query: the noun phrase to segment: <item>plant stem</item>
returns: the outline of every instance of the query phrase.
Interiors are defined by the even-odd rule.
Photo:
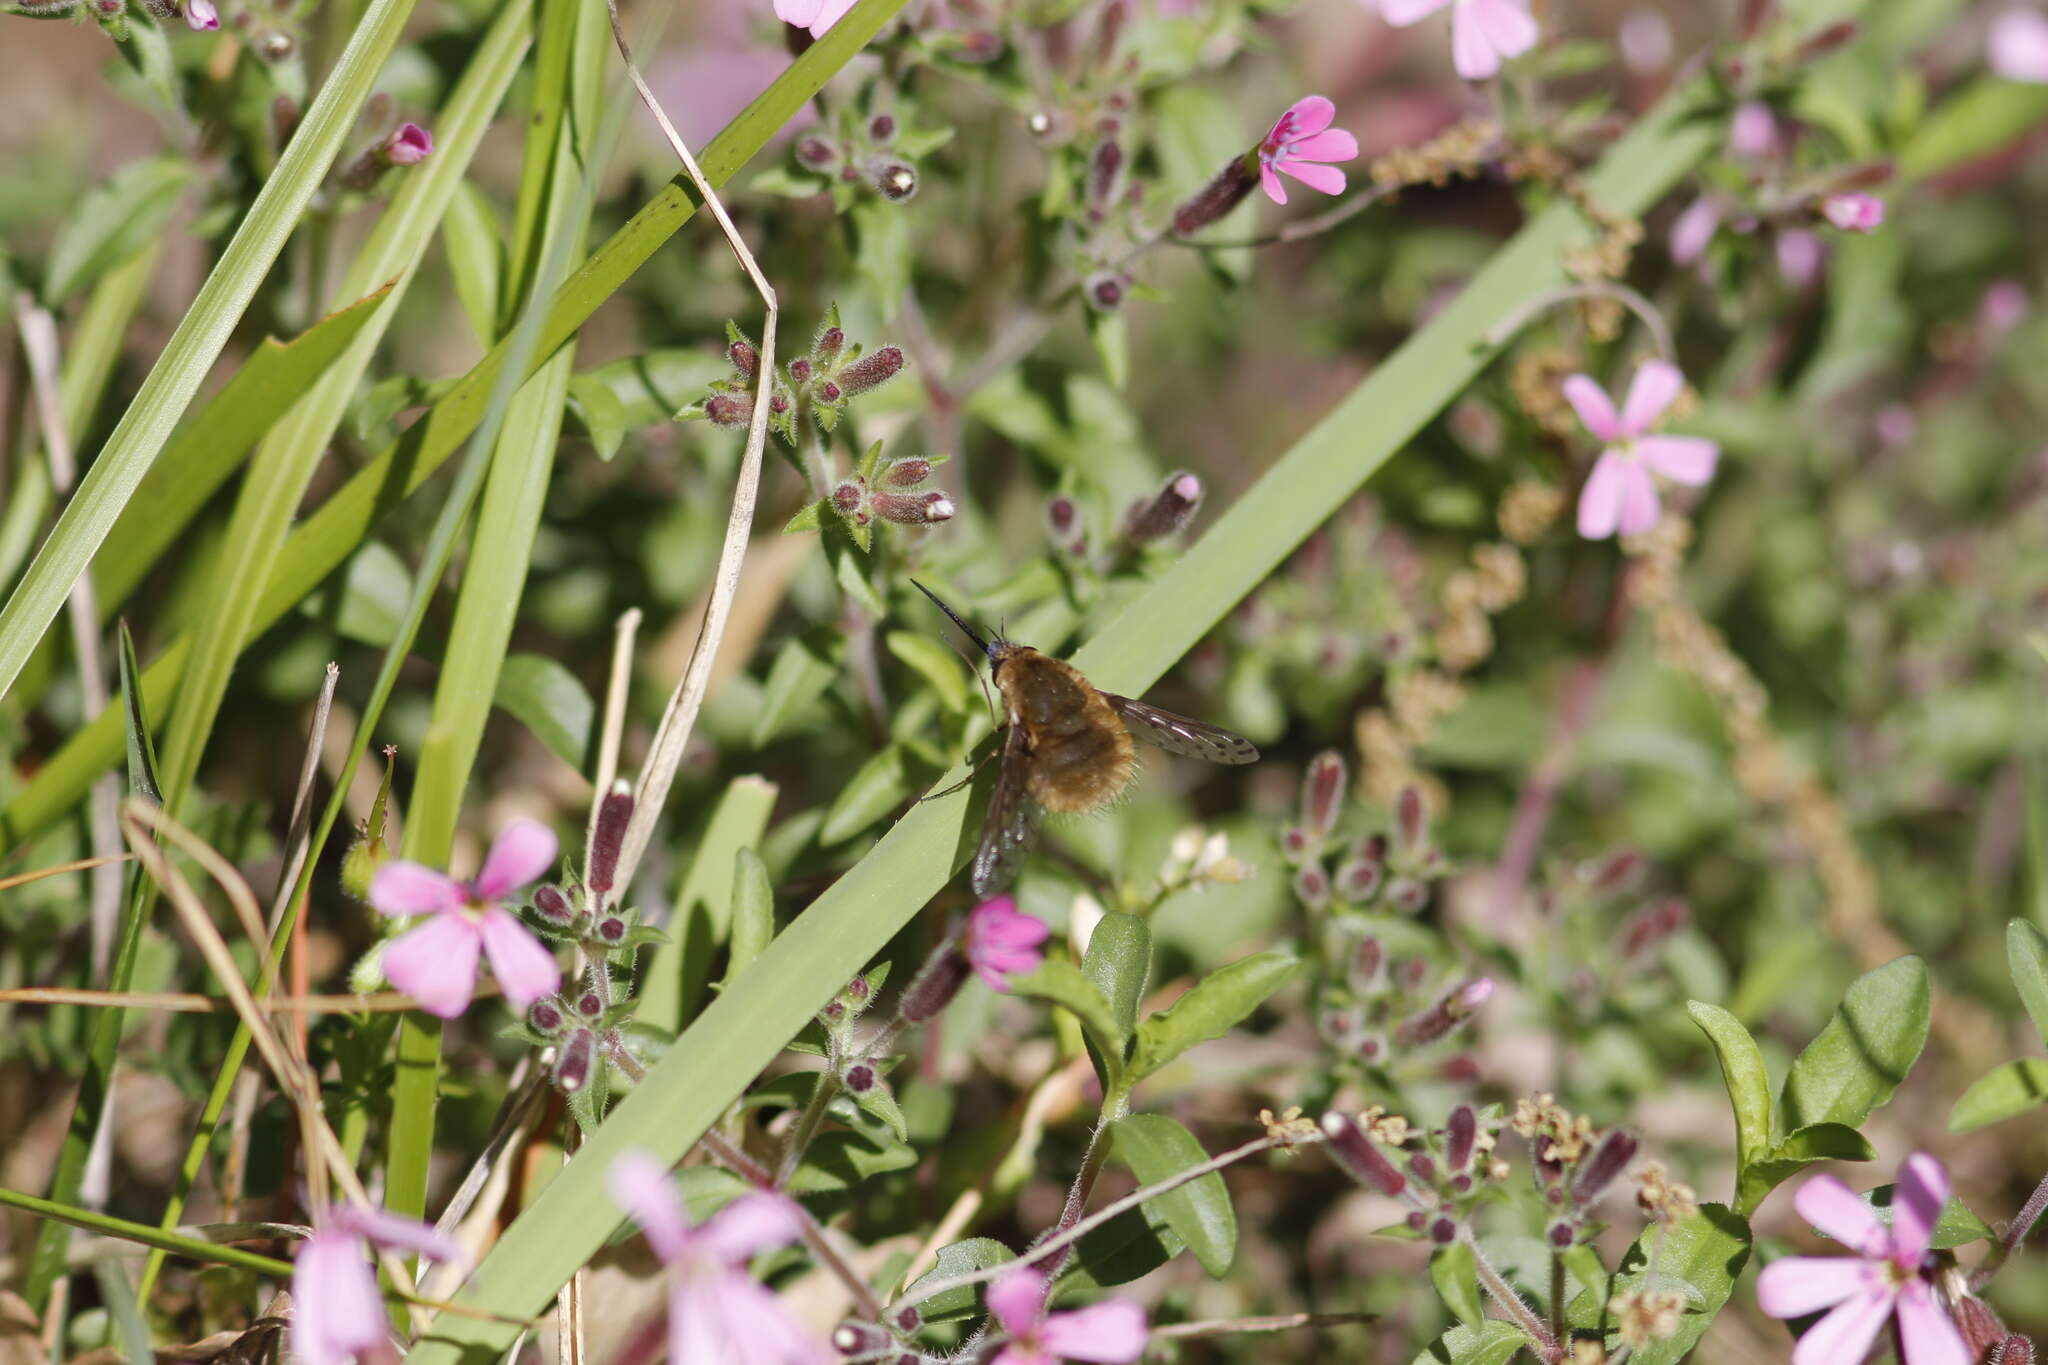
[[[822,1266],[846,1286],[862,1317],[880,1323],[886,1311],[872,1289],[831,1245],[824,1229],[799,1202],[792,1200],[792,1205],[802,1213],[801,1235],[807,1247]],[[769,1171],[715,1129],[706,1131],[699,1141],[700,1145],[717,1160],[762,1190],[776,1188]]]
[[[810,1143],[816,1135],[831,1101],[839,1091],[839,1078],[836,1072],[827,1070],[822,1072],[810,1098],[784,1145],[773,1184],[776,1189],[785,1188],[793,1177]]]
[[[1554,1364],[1563,1360],[1559,1338],[1528,1306],[1490,1263],[1474,1237],[1467,1230],[1462,1237],[1472,1254],[1480,1283],[1503,1309],[1532,1340],[1542,1358]]]
[[[1489,346],[1499,346],[1525,327],[1536,315],[1560,304],[1587,298],[1607,298],[1622,303],[1639,319],[1650,334],[1660,357],[1674,361],[1676,353],[1670,329],[1658,308],[1639,292],[1625,285],[1608,281],[1590,281],[1564,285],[1538,294],[1504,319],[1487,334],[1486,341]]]

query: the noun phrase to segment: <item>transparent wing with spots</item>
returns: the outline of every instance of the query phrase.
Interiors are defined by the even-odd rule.
[[[1247,739],[1230,731],[1115,694],[1103,693],[1104,697],[1122,717],[1132,734],[1168,751],[1218,764],[1235,765],[1251,763],[1259,757],[1256,747]]]
[[[986,898],[1005,889],[1015,877],[1019,865],[1034,843],[1043,810],[1029,793],[1026,739],[1023,727],[1013,722],[1008,728],[998,775],[986,814],[981,838],[972,866],[972,886],[977,896]]]

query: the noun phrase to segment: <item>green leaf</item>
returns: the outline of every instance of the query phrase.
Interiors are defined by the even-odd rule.
[[[1112,912],[1105,914],[1093,930],[1080,967],[1107,1003],[1116,1027],[1118,1060],[1124,1056],[1149,979],[1151,964],[1151,937],[1146,920],[1136,916]]]
[[[1849,1161],[1868,1161],[1874,1159],[1875,1151],[1856,1129],[1834,1123],[1822,1123],[1800,1129],[1781,1140],[1766,1153],[1742,1169],[1739,1185],[1747,1207],[1753,1208],[1772,1189],[1811,1163],[1824,1160]]]
[[[1091,308],[1087,314],[1087,324],[1091,340],[1103,369],[1105,381],[1113,388],[1120,391],[1127,387],[1130,369],[1129,332],[1123,312],[1104,313]]]
[[[916,1150],[897,1140],[877,1142],[872,1134],[837,1129],[815,1137],[788,1185],[789,1191],[796,1194],[834,1193],[847,1191],[878,1175],[914,1167],[919,1160]]]
[[[2048,86],[2010,82],[1986,74],[1950,97],[1919,125],[1897,156],[1896,173],[1901,187],[1994,152],[2028,132],[2048,116]]]
[[[1008,978],[1011,994],[1045,1000],[1066,1009],[1073,1014],[1095,1046],[1114,1064],[1120,1066],[1122,1055],[1121,1036],[1114,1013],[1095,983],[1065,957],[1047,956],[1036,971]]]
[[[862,1111],[882,1121],[895,1139],[900,1142],[907,1142],[909,1137],[908,1123],[904,1113],[887,1084],[879,1082],[863,1092],[849,1094],[852,1102]]]
[[[908,206],[871,196],[862,198],[849,216],[855,239],[855,264],[884,322],[895,320],[912,279],[915,249]]]
[[[155,17],[144,10],[130,10],[126,16],[126,32],[118,37],[119,50],[124,60],[166,109],[179,116],[185,114],[180,94],[177,66],[168,40]]]
[[[105,271],[132,254],[146,242],[165,233],[171,215],[193,178],[193,165],[183,157],[162,156],[132,162],[116,170],[106,182],[87,193],[53,243],[42,295],[45,305],[54,309],[93,283]]]
[[[1072,1258],[1057,1278],[1048,1302],[1065,1302],[1074,1294],[1124,1284],[1148,1274],[1167,1263],[1184,1248],[1180,1237],[1153,1202],[1119,1215],[1083,1236],[1075,1245]]]
[[[1952,1194],[1936,1223],[1930,1243],[1931,1249],[1950,1250],[1994,1237],[1995,1231]],[[1896,1185],[1885,1185],[1863,1192],[1859,1197],[1872,1208],[1887,1227],[1891,1226]]]
[[[2007,932],[2007,951],[2010,970],[2017,993],[2044,1044],[2048,1046],[2048,936],[2038,927],[2024,920],[2016,919],[2009,922]]]
[[[1752,1210],[1771,1187],[1750,1188],[1748,1171],[1770,1149],[1773,1126],[1769,1076],[1761,1052],[1743,1024],[1733,1014],[1711,1003],[1695,1000],[1687,1004],[1689,1016],[1706,1035],[1718,1056],[1734,1115],[1739,1209]]]
[[[908,1286],[900,1297],[900,1302],[917,1306],[924,1322],[928,1324],[962,1320],[985,1313],[980,1297],[986,1285],[964,1286],[930,1298],[920,1297],[920,1286],[936,1284],[959,1275],[985,1270],[1014,1259],[1014,1253],[1002,1243],[991,1238],[979,1237],[949,1244],[937,1251],[932,1269]]]
[[[884,638],[890,652],[931,684],[941,703],[948,711],[958,714],[969,709],[970,684],[959,659],[947,646],[929,636],[903,631],[891,631]]]
[[[127,732],[128,791],[132,795],[139,795],[160,807],[162,798],[156,774],[154,746],[138,686],[139,668],[136,661],[132,636],[125,618],[118,625],[118,656],[120,685]]]
[[[580,422],[600,459],[608,461],[614,458],[628,429],[626,410],[609,385],[594,376],[580,374],[570,381],[568,391],[570,411]]]
[[[818,834],[820,844],[830,846],[859,834],[881,819],[908,797],[911,789],[902,747],[891,743],[863,763],[830,806]]]
[[[554,659],[542,655],[521,653],[507,656],[500,667],[493,700],[495,705],[518,720],[556,756],[579,772],[590,772],[595,756],[596,704],[578,677]]]
[[[795,727],[802,714],[818,701],[840,674],[836,654],[837,640],[820,632],[811,632],[788,639],[777,653],[763,686],[751,741],[757,749]]]
[[[339,574],[302,602],[300,611],[345,638],[381,648],[393,641],[403,620],[405,605],[412,591],[412,578],[402,559],[382,541],[366,541]]]
[[[1291,953],[1270,951],[1246,957],[1213,972],[1165,1010],[1148,1018],[1139,1027],[1130,1069],[1133,1081],[1148,1076],[1190,1048],[1219,1037],[1250,1015],[1264,1000],[1294,976],[1300,963]]]
[[[504,311],[503,291],[508,268],[503,233],[489,199],[472,181],[465,180],[458,186],[441,225],[441,239],[459,301],[478,341],[487,347],[498,339],[497,321]]]
[[[1668,1289],[1677,1283],[1689,1301],[1677,1334],[1634,1351],[1629,1359],[1637,1365],[1674,1365],[1685,1358],[1727,1301],[1750,1252],[1751,1238],[1747,1222],[1725,1206],[1704,1203],[1696,1214],[1662,1229],[1651,1228],[1625,1254],[1612,1287],[1615,1295],[1646,1289]],[[1656,1271],[1649,1270],[1654,1249]]]
[[[1237,1226],[1229,1192],[1220,1172],[1210,1172],[1153,1200],[1165,1222],[1178,1235],[1213,1279],[1226,1275],[1235,1257]],[[1176,1120],[1161,1114],[1128,1114],[1112,1124],[1113,1152],[1132,1172],[1141,1186],[1163,1182],[1210,1159],[1208,1153],[1194,1136]]]
[[[742,846],[734,852],[729,960],[725,981],[731,982],[765,949],[774,936],[775,920],[773,892],[767,870],[758,853],[753,848]]]
[[[1505,1365],[1524,1349],[1534,1346],[1530,1338],[1511,1323],[1497,1319],[1490,1319],[1475,1326],[1461,1325],[1453,1328],[1416,1358],[1414,1365]]]
[[[672,899],[673,943],[657,950],[641,975],[639,1018],[676,1032],[698,1006],[717,946],[728,941],[738,848],[760,848],[779,788],[755,774],[734,778],[715,805]]]
[[[1967,1132],[2026,1113],[2048,1101],[2048,1060],[2023,1058],[1995,1067],[1977,1080],[1956,1103],[1949,1118],[1950,1131],[1958,1133]]]
[[[833,509],[829,499],[819,499],[801,506],[783,527],[783,534],[792,534],[820,531],[824,523],[824,517]]]
[[[1784,1126],[1790,1131],[1825,1121],[1857,1127],[1898,1088],[1925,1044],[1929,1025],[1929,989],[1925,961],[1915,956],[1905,956],[1865,974],[1852,983],[1831,1021],[1791,1065],[1781,1096]]]
[[[1486,1318],[1484,1303],[1478,1283],[1476,1263],[1471,1246],[1460,1240],[1431,1254],[1429,1265],[1430,1276],[1439,1296],[1460,1322],[1471,1328],[1477,1328]]]

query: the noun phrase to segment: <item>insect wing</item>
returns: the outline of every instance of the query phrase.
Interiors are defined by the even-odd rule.
[[[1259,756],[1256,747],[1247,739],[1230,731],[1176,714],[1127,697],[1104,692],[1104,697],[1121,716],[1134,735],[1170,752],[1224,765],[1239,765],[1256,761]]]
[[[982,835],[972,866],[972,885],[977,896],[987,897],[1005,888],[1014,878],[1019,863],[1033,844],[1042,810],[1029,793],[1027,740],[1022,726],[1013,722],[1009,727],[996,782],[986,814]]]

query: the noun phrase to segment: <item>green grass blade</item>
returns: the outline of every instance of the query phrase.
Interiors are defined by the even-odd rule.
[[[456,387],[289,535],[252,626],[258,632],[282,616],[349,557],[377,522],[444,464],[481,421],[492,384],[506,359],[507,342],[500,342]],[[713,184],[725,184],[905,2],[901,0],[864,0],[808,50],[703,150],[699,164]],[[557,293],[537,350],[535,366],[579,328],[583,321],[694,214],[697,204],[680,183],[672,182],[605,243]],[[0,815],[0,853],[37,834],[81,799],[95,776],[120,756],[120,727],[104,716],[76,732]],[[166,706],[189,660],[190,637],[179,637],[144,671],[143,694],[154,707]]]
[[[535,1313],[600,1248],[617,1222],[604,1191],[605,1168],[623,1150],[642,1147],[664,1160],[678,1160],[830,996],[898,931],[970,856],[975,837],[967,791],[920,804],[784,931],[730,989],[720,995],[495,1245],[460,1299],[469,1306],[518,1315]],[[1473,379],[1494,354],[1486,333],[1537,295],[1563,282],[1561,251],[1588,231],[1573,210],[1560,204],[1526,225],[1445,309],[1301,439],[1195,544],[1077,653],[1075,660],[1097,683],[1134,695],[1146,689]],[[1665,102],[1614,149],[1590,182],[1601,203],[1622,214],[1638,214],[1716,142],[1714,124],[1688,116],[1690,91]],[[444,1315],[408,1355],[409,1365],[478,1365],[510,1346],[514,1329],[488,1321]]]
[[[292,1270],[289,1263],[228,1246],[62,1204],[0,1187],[0,1205],[17,1208],[55,1223],[126,1240],[195,1261],[234,1266],[277,1278],[288,1278]]]
[[[63,514],[0,613],[0,695],[7,694],[36,645],[161,449],[225,344],[346,139],[412,9],[414,0],[371,0],[350,41],[280,161]]]

